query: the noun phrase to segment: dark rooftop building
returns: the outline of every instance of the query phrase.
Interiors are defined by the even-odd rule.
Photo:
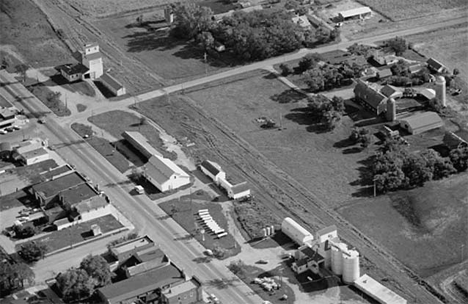
[[[46,207],[51,202],[57,197],[59,193],[63,191],[77,186],[81,184],[85,183],[85,180],[77,173],[75,172],[52,180],[37,184],[32,187],[32,191],[35,197],[40,203],[41,205]]]
[[[59,198],[62,203],[67,203],[71,205],[72,206],[86,200],[98,195],[98,194],[95,189],[88,184],[87,183],[83,183],[76,186],[60,192],[59,194]]]
[[[64,166],[57,167],[48,171],[46,171],[40,174],[40,177],[46,181],[57,178],[61,176],[63,176],[69,173],[73,172],[73,171],[68,165],[64,165]]]

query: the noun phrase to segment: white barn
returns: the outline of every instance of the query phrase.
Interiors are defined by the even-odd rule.
[[[184,171],[174,163],[170,160],[157,155],[153,155],[148,161],[145,166],[144,174],[147,180],[157,187],[161,192],[164,192],[179,188],[185,185],[190,184],[190,176]]]
[[[200,165],[200,168],[202,172],[213,180],[216,184],[220,184],[220,179],[226,179],[226,172],[222,171],[221,167],[216,163],[208,160],[204,160]]]
[[[281,227],[281,231],[289,237],[296,243],[301,246],[305,244],[311,244],[314,239],[313,235],[308,231],[291,218],[287,217],[283,220]]]
[[[371,8],[367,7],[358,7],[360,8],[356,8],[340,12],[338,15],[339,18],[344,21],[352,19],[362,19],[370,17],[372,14]]]

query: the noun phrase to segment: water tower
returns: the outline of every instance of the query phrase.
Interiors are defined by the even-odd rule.
[[[395,121],[396,117],[396,102],[394,98],[389,98],[387,101],[387,109],[385,115],[387,120],[391,122]]]
[[[435,84],[436,98],[441,106],[445,108],[446,106],[446,82],[444,77],[442,76],[437,76],[436,79]]]

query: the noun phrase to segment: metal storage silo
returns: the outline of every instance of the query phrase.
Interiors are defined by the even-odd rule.
[[[359,253],[355,250],[349,250],[347,253],[342,255],[343,259],[342,263],[343,269],[342,268],[343,272],[342,271],[343,276],[342,278],[344,283],[346,284],[350,284],[352,283],[360,277]]]
[[[346,251],[347,249],[347,245],[343,243],[339,243],[334,246],[332,246],[331,261],[331,268],[333,272],[337,275],[342,275],[343,271],[342,262],[343,262],[342,255],[343,255],[342,251]]]

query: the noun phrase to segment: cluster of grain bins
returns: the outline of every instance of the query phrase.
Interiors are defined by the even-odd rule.
[[[311,245],[313,242],[314,238],[312,234],[292,219],[288,217],[286,217],[283,221],[281,227],[282,232],[290,238],[296,243],[301,246],[302,245],[307,244]]]
[[[331,268],[333,272],[337,275],[341,275],[344,283],[346,284],[350,284],[357,280],[360,276],[360,261],[359,252],[353,249],[348,249],[347,245],[343,243],[332,244],[331,264]]]

